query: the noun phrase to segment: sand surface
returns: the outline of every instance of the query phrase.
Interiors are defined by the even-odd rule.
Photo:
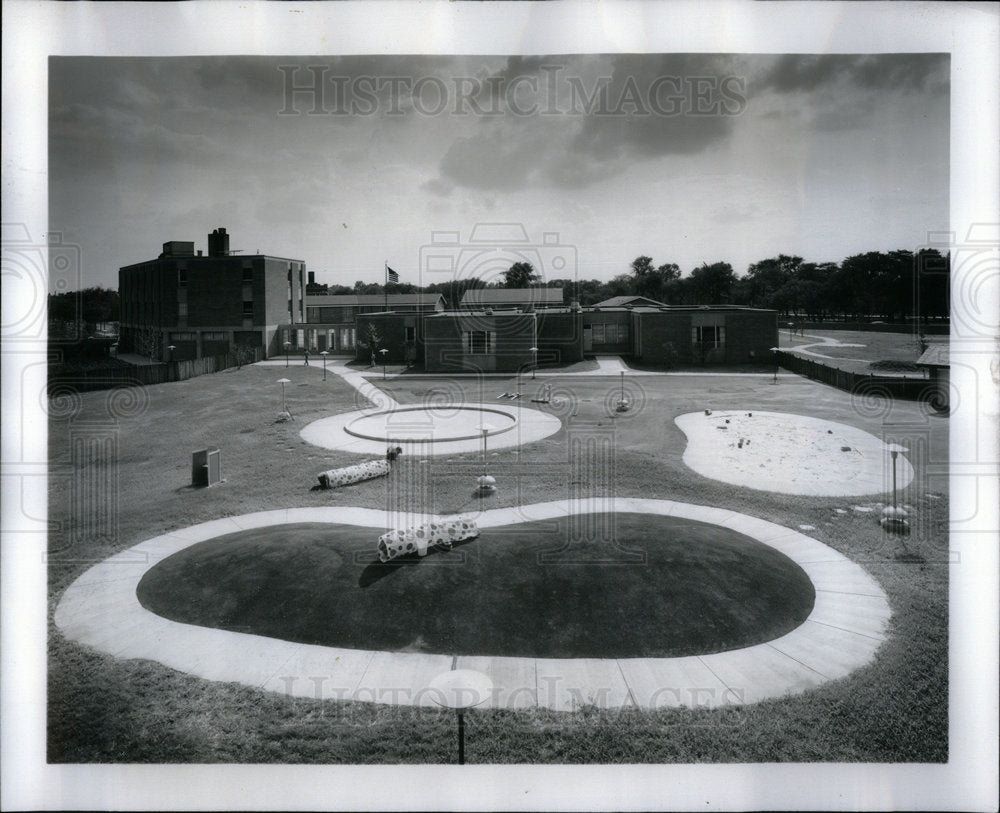
[[[892,461],[886,444],[872,434],[845,424],[789,413],[730,411],[712,411],[709,416],[702,412],[679,415],[674,421],[687,437],[688,443],[683,456],[683,462],[698,474],[730,484],[779,493],[816,496],[855,496],[890,492],[892,488]],[[902,452],[897,458],[897,489],[904,489],[913,480],[913,468]]]

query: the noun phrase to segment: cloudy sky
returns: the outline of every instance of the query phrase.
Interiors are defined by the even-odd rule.
[[[381,281],[386,259],[405,282],[430,282],[420,256],[435,232],[458,232],[464,242],[478,223],[517,223],[532,246],[553,233],[575,259],[579,278],[610,279],[640,254],[678,264],[685,273],[703,262],[729,261],[740,275],[750,263],[783,252],[812,261],[837,261],[855,252],[921,247],[927,232],[948,229],[949,64],[947,55],[780,56],[671,54],[532,57],[381,57],[51,58],[49,137],[50,230],[82,248],[83,284],[116,287],[118,266],[154,258],[165,240],[190,240],[204,250],[208,231],[225,225],[234,249],[303,259],[321,282]],[[572,269],[542,268],[545,276],[572,276]]]

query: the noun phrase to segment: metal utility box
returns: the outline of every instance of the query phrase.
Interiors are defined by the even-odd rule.
[[[192,485],[196,487],[206,487],[221,483],[221,453],[218,447],[210,447],[206,449],[195,451],[192,456]]]

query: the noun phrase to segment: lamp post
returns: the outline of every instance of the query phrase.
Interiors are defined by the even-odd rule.
[[[779,365],[778,358],[779,347],[773,347],[769,349],[773,355],[775,367],[772,382],[772,384],[776,384]]]
[[[483,450],[483,471],[481,476],[477,480],[478,488],[480,493],[485,495],[491,493],[495,490],[495,478],[488,474],[487,461],[487,440],[489,431],[494,428],[492,424],[484,422],[476,427],[482,432]]]
[[[286,369],[289,365],[289,354],[291,343],[290,341],[284,341],[284,345],[286,353]]]
[[[326,381],[327,377],[326,362],[326,358],[329,352],[325,350],[320,352],[323,358],[323,380]]]
[[[907,513],[904,508],[899,508],[897,504],[897,459],[900,452],[907,452],[908,448],[897,444],[889,444],[886,449],[890,452],[892,463],[892,505],[885,508],[880,523],[885,529],[904,534],[908,532],[909,526],[906,519]]]
[[[538,349],[536,345],[530,348],[533,357],[532,368],[532,380],[535,380],[535,373],[537,365],[537,357]]]
[[[388,352],[388,348],[383,348],[378,351],[382,355],[383,373],[383,380],[387,379],[386,378],[386,355]]]
[[[278,380],[278,383],[280,383],[282,388],[282,415],[288,414],[287,412],[285,398],[285,384],[290,383],[290,379],[284,378]]]
[[[168,357],[167,361],[170,362],[173,360],[172,357],[173,352],[176,348],[177,347],[173,345],[169,345],[167,349],[168,349]]]
[[[464,731],[464,712],[483,703],[490,698],[493,692],[493,683],[487,675],[474,670],[459,669],[442,673],[432,680],[427,688],[432,690],[431,698],[443,708],[450,708],[456,710],[458,725],[458,764],[465,764]]]

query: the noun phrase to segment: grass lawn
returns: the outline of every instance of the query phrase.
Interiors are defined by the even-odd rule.
[[[154,566],[139,583],[138,597],[145,608],[176,621],[307,643],[347,648],[471,655],[560,658],[670,657],[724,651],[775,639],[801,624],[814,606],[815,592],[803,569],[776,550],[724,527],[670,517],[623,514],[616,517],[616,532],[622,545],[643,554],[644,561],[599,567],[540,561],[539,553],[561,546],[567,538],[567,521],[526,523],[490,529],[448,551],[433,549],[423,559],[414,554],[385,563],[372,556],[373,529],[315,523],[255,529],[222,536],[185,549]],[[605,542],[574,542],[573,556],[585,558]]]
[[[830,366],[858,373],[884,374],[893,370],[882,366],[880,362],[902,362],[901,371],[908,372],[911,377],[924,375],[922,370],[907,370],[908,364],[916,361],[923,352],[914,334],[903,333],[852,331],[815,331],[807,329],[804,336],[797,333],[790,337],[787,330],[779,330],[779,345],[784,351],[807,345],[815,345],[822,338],[834,339],[840,343],[862,345],[857,347],[843,347],[832,345],[821,345],[809,347],[810,351],[831,357],[828,359],[820,359],[803,354],[798,354]],[[948,343],[948,336],[928,336],[924,339],[930,344]]]
[[[563,418],[563,430],[532,445],[490,453],[490,471],[498,480],[498,494],[483,501],[473,494],[482,459],[475,453],[401,462],[400,474],[409,466],[428,466],[427,510],[448,513],[591,495],[660,498],[722,507],[788,526],[811,525],[807,533],[864,566],[886,591],[893,614],[887,639],[870,665],[804,694],[742,707],[702,709],[477,712],[467,716],[469,761],[505,763],[823,761],[942,762],[948,757],[948,504],[947,487],[948,417],[928,414],[918,403],[896,402],[889,411],[853,401],[849,394],[800,378],[684,377],[625,377],[636,407],[617,418],[607,408],[620,384],[615,378],[577,376],[524,382],[526,397],[544,383],[565,396],[546,408]],[[219,517],[277,508],[338,505],[384,508],[390,495],[386,478],[331,491],[313,491],[318,472],[363,458],[310,447],[297,432],[310,420],[365,405],[339,378],[318,368],[257,366],[146,388],[129,401],[112,392],[85,393],[78,406],[61,402],[50,420],[50,616],[67,585],[95,562],[161,533]],[[48,756],[52,762],[447,762],[453,759],[454,717],[424,709],[307,700],[196,678],[148,661],[121,661],[64,639],[50,622],[48,692]],[[865,498],[796,497],[731,486],[696,475],[680,460],[686,443],[672,416],[706,408],[789,412],[839,421],[911,445],[916,476],[901,498],[911,509],[912,534],[905,538],[885,535],[876,520],[884,495]],[[87,533],[73,510],[73,481],[112,483],[113,534]],[[190,489],[190,452],[212,444],[221,447],[224,484],[203,491]],[[513,380],[460,378],[446,382],[449,391],[472,402],[489,402],[515,387]],[[566,448],[592,437],[612,448],[614,478],[605,480],[606,467],[572,467]],[[71,456],[76,431],[82,425],[105,427],[109,441],[84,463]],[[430,383],[401,377],[387,381],[386,388],[401,403],[419,403]],[[281,406],[280,377],[292,379],[285,392],[292,423],[274,423]]]

